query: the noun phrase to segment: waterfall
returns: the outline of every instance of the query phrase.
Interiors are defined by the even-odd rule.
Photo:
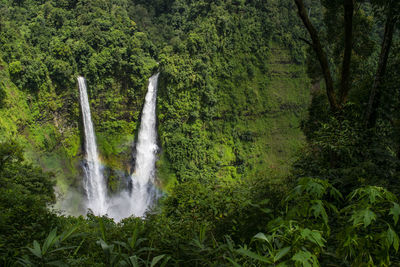
[[[136,149],[136,155],[135,170],[131,177],[132,183],[132,188],[131,197],[133,205],[133,213],[137,216],[142,216],[152,203],[157,194],[156,188],[154,184],[155,180],[155,171],[156,155],[158,150],[157,141],[156,114],[156,102],[158,78],[159,74],[154,74],[149,80],[148,90],[145,99],[145,103],[143,108]]]
[[[91,119],[91,115],[85,79],[82,77],[78,77],[78,81],[83,122],[85,138],[85,146],[86,160],[83,168],[85,177],[84,182],[84,187],[87,198],[87,208],[91,209],[95,215],[103,215],[107,213],[106,192],[106,186],[102,171],[102,167],[99,160],[96,141],[93,124]]]
[[[98,153],[93,125],[92,121],[85,80],[83,77],[78,77],[79,88],[85,138],[85,145],[86,159],[83,168],[85,177],[84,182],[84,187],[87,198],[86,208],[91,209],[95,215],[103,215],[107,214],[117,221],[132,215],[142,217],[146,211],[153,203],[158,196],[158,191],[155,185],[155,166],[158,148],[157,143],[156,114],[156,102],[158,78],[159,74],[156,74],[149,78],[148,90],[146,96],[141,118],[141,122],[136,147],[136,160],[134,173],[130,176],[130,181],[132,185],[131,190],[125,190],[117,194],[110,197],[107,196],[107,187],[103,175]]]
[[[131,190],[125,190],[111,197],[108,202],[108,215],[115,220],[119,221],[124,218],[134,215],[138,217],[142,217],[146,211],[154,202],[158,197],[158,190],[155,185],[155,166],[158,148],[157,143],[156,114],[156,99],[158,78],[159,74],[155,74],[149,79],[148,90],[146,95],[141,118],[141,122],[136,145],[136,160],[134,173],[130,176]]]

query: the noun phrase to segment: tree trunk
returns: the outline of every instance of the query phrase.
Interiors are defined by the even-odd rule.
[[[365,120],[365,125],[371,128],[375,126],[377,118],[377,110],[379,106],[380,95],[381,95],[380,89],[386,70],[387,62],[392,42],[396,19],[394,18],[393,9],[390,5],[388,14],[386,20],[383,41],[381,46],[381,50],[377,69],[373,85],[371,89],[368,104],[366,111]]]
[[[296,5],[298,9],[298,13],[304,24],[309,33],[312,40],[312,46],[316,54],[321,66],[326,86],[326,90],[331,109],[334,113],[339,110],[339,106],[337,103],[335,94],[334,90],[333,81],[330,70],[327,57],[322,47],[318,34],[316,30],[309,19],[307,12],[304,6],[303,0],[294,0]]]
[[[352,50],[353,28],[353,19],[354,7],[353,0],[344,0],[344,19],[345,33],[344,56],[342,65],[341,84],[341,88],[339,94],[340,103],[339,105],[343,106],[347,99],[348,93],[350,89],[350,67]]]

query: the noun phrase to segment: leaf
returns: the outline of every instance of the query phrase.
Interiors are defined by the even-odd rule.
[[[58,238],[56,235],[57,231],[57,228],[54,228],[49,234],[44,243],[42,249],[42,254],[45,255],[49,248],[57,242]]]
[[[310,179],[305,185],[305,190],[312,196],[317,199],[319,199],[325,194],[325,190],[326,190],[325,186],[323,185],[324,181],[317,179]]]
[[[225,238],[227,246],[229,251],[233,251],[233,243],[229,235],[225,235]]]
[[[23,266],[34,266],[34,265],[29,259],[26,255],[22,256],[27,258],[18,258],[17,263],[19,263]]]
[[[257,234],[253,237],[256,239],[267,241],[269,244],[269,240],[265,235],[265,234],[260,232],[260,233]]]
[[[172,257],[168,256],[163,260],[163,263],[159,266],[162,267],[166,266],[166,265],[171,258]]]
[[[372,221],[376,220],[376,214],[368,208],[364,209],[363,209],[356,212],[352,215],[350,220],[354,221],[353,222],[353,226],[357,225],[362,222],[365,228],[369,226],[370,225]]]
[[[75,256],[78,252],[82,245],[86,239],[85,238],[83,239],[82,240],[75,250],[73,254]]]
[[[113,251],[114,245],[108,245],[104,240],[100,239],[100,240],[96,242],[96,243],[100,244],[102,248],[104,253],[108,256],[110,256],[110,255]]]
[[[393,215],[394,224],[396,225],[398,221],[400,213],[400,208],[399,204],[398,204],[394,202],[393,201],[393,206],[390,210],[389,214],[392,215]]]
[[[164,254],[162,255],[157,256],[152,259],[151,266],[149,267],[153,267],[166,255]]]
[[[283,257],[290,251],[291,247],[289,247],[291,246],[280,249],[278,253],[275,255],[274,259],[274,263],[276,263],[278,261]]]
[[[382,188],[373,186],[368,186],[365,191],[369,197],[369,201],[372,205],[373,204],[375,203],[377,198],[382,198],[382,194],[381,192]]]
[[[230,258],[228,257],[223,257],[230,262],[234,267],[240,267],[242,266]]]
[[[76,227],[73,227],[65,231],[61,234],[59,238],[60,238],[60,242],[62,242],[69,238],[78,228],[78,226],[74,226]]]
[[[131,266],[135,267],[139,267],[138,261],[137,260],[137,256],[131,256],[130,258],[129,256],[127,263]]]
[[[339,191],[334,187],[332,186],[330,189],[330,195],[336,199],[337,200],[343,199],[343,196],[340,191]]]
[[[324,203],[330,211],[334,212],[334,213],[338,214],[339,212],[338,208],[334,205],[328,202],[324,202]]]
[[[104,223],[102,218],[99,218],[98,221],[99,225],[99,229],[103,240],[106,241],[105,232],[106,232]]]
[[[134,249],[136,245],[139,245],[137,244],[136,243],[137,239],[139,235],[139,224],[140,223],[136,222],[134,228],[134,230],[133,230],[131,238],[128,239],[129,244],[132,249]]]
[[[364,217],[363,222],[365,227],[366,227],[371,224],[372,221],[376,220],[376,214],[372,211],[370,209],[366,209],[364,213],[363,212]]]
[[[272,263],[272,261],[268,258],[255,253],[246,249],[242,248],[238,249],[237,248],[237,252],[243,255],[259,261],[266,263]]]
[[[321,247],[324,247],[324,244],[326,240],[322,237],[321,232],[316,230],[311,230],[307,228],[306,228],[302,230],[301,231],[301,236],[305,239]]]
[[[312,203],[311,210],[316,218],[321,217],[322,217],[323,220],[326,226],[328,223],[328,216],[321,200],[315,200],[310,203]]]
[[[307,267],[311,267],[312,266],[311,263],[313,262],[312,258],[312,254],[308,251],[298,251],[292,258],[292,260],[299,263],[303,266]]]
[[[260,208],[260,209],[263,213],[268,214],[272,212],[272,209],[266,208]]]
[[[63,246],[65,247],[60,247],[56,249],[50,251],[49,253],[53,253],[59,251],[71,249],[75,248],[77,246]]]
[[[387,237],[389,245],[393,245],[393,246],[397,253],[399,246],[399,238],[396,232],[390,227],[389,226],[387,233]]]
[[[31,252],[33,254],[37,257],[40,258],[42,258],[42,254],[41,249],[39,243],[35,240],[33,243],[33,248],[28,248]]]
[[[130,249],[129,245],[124,242],[116,241],[112,242],[117,245],[121,246],[126,249],[129,250]]]

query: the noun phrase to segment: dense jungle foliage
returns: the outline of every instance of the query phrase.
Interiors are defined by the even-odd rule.
[[[399,265],[400,123],[400,40],[399,35],[400,3],[395,0],[128,0],[0,0],[0,266],[389,266]],[[66,192],[81,191],[83,138],[76,77],[82,75],[86,77],[97,138],[110,192],[118,192],[131,172],[135,140],[148,79],[154,72],[160,72],[157,106],[160,151],[157,166],[157,177],[164,194],[157,205],[142,218],[129,217],[117,223],[106,216],[68,216],[58,211]],[[79,213],[80,198],[68,202],[71,214]]]

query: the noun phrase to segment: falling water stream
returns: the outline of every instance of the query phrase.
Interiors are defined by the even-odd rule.
[[[91,115],[85,79],[82,77],[78,77],[78,81],[80,96],[80,102],[81,106],[83,123],[85,138],[85,150],[86,156],[83,168],[85,177],[84,178],[84,187],[87,199],[86,207],[92,210],[95,215],[104,215],[107,211],[106,194],[107,196],[105,180],[103,176],[101,163],[100,163],[98,154],[96,141],[93,124],[91,119]]]
[[[157,191],[154,185],[155,179],[155,171],[156,155],[158,150],[157,141],[156,114],[156,99],[158,78],[159,74],[154,74],[149,80],[148,90],[145,98],[145,102],[142,113],[141,122],[136,149],[136,159],[135,170],[131,177],[132,181],[132,189],[131,196],[133,204],[133,214],[141,217],[152,203],[157,194]]]

